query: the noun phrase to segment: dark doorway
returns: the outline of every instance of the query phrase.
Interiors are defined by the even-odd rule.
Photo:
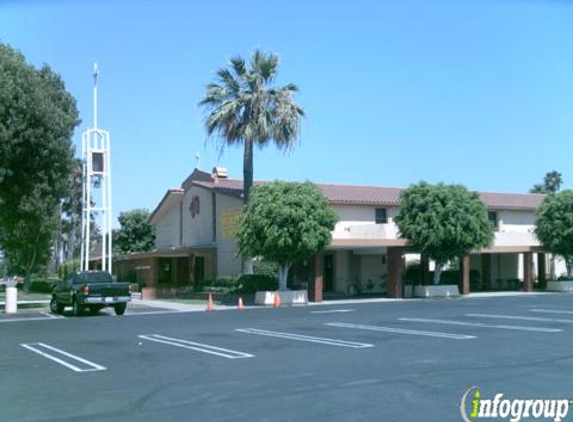
[[[330,254],[324,256],[323,288],[323,292],[332,292],[334,288],[334,255]]]
[[[171,258],[158,258],[158,279],[159,283],[171,283],[173,276],[173,263]]]
[[[194,267],[194,282],[196,283],[204,280],[205,261],[203,256],[196,256],[195,258]]]

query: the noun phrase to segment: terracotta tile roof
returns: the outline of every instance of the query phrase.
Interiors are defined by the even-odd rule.
[[[328,184],[316,184],[331,204],[398,206],[402,188]],[[502,193],[480,192],[479,195],[489,209],[496,210],[533,210],[543,201],[544,195],[536,194]],[[225,179],[215,182],[193,181],[193,184],[204,187],[227,196],[242,198],[242,180],[234,179]],[[265,183],[262,181],[255,181],[255,184]]]

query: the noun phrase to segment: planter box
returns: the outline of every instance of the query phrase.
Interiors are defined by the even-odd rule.
[[[559,292],[573,292],[573,281],[547,281],[546,291]]]
[[[279,294],[280,299],[282,304],[308,304],[308,295],[307,290],[292,290],[290,291],[262,291],[256,292],[255,300],[255,304],[264,305],[274,305],[275,294]]]
[[[144,300],[151,300],[156,299],[157,295],[157,293],[156,288],[152,287],[143,287],[141,290],[141,299]]]
[[[429,298],[434,297],[455,297],[460,296],[459,290],[457,285],[430,285],[426,286],[414,286],[414,296],[417,297]]]

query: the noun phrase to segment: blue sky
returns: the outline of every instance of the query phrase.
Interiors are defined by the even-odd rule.
[[[215,164],[229,168],[231,177],[242,177],[242,151],[233,147],[220,157],[213,143],[206,142],[202,112],[196,106],[215,71],[236,54],[247,56],[257,47],[281,55],[279,83],[294,82],[302,88],[297,100],[307,111],[299,144],[286,155],[271,148],[255,151],[255,178],[391,186],[406,186],[420,180],[462,183],[474,190],[525,192],[553,168],[563,173],[566,187],[573,187],[573,27],[573,1],[498,0],[286,1],[225,0],[177,1],[81,0],[9,1],[0,1],[0,40],[20,50],[33,65],[50,64],[63,78],[77,101],[83,121],[74,139],[79,151],[80,133],[92,124],[92,65],[97,61],[100,68],[100,127],[111,131],[115,213],[138,207],[154,208],[168,187],[177,187],[194,168],[196,151],[201,152],[200,168],[210,170]]]

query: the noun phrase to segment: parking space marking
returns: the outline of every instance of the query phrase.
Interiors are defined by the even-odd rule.
[[[552,328],[535,327],[531,327],[508,325],[496,325],[488,324],[457,321],[437,319],[415,318],[399,318],[400,321],[412,322],[431,323],[459,326],[464,326],[482,328],[504,329],[511,330],[541,332],[549,333],[562,332],[562,329]]]
[[[31,321],[40,321],[44,320],[49,321],[56,319],[60,320],[62,319],[66,319],[65,317],[61,316],[52,316],[50,317],[46,316],[42,316],[42,317],[20,318],[12,318],[0,319],[0,323],[20,322]]]
[[[542,309],[530,309],[531,312],[544,313],[562,314],[569,315],[573,315],[573,311],[562,310]]]
[[[48,312],[41,312],[41,314],[46,316],[52,319],[61,319],[65,317],[59,316],[57,316],[52,314]]]
[[[475,313],[465,314],[469,317],[486,318],[500,319],[517,320],[530,321],[543,322],[552,322],[569,324],[573,324],[573,319],[558,319],[539,317],[518,316],[512,315],[483,314]]]
[[[396,334],[413,335],[433,337],[458,340],[473,339],[478,337],[471,335],[456,334],[439,332],[415,330],[381,326],[377,326],[356,324],[337,322],[331,322],[324,325],[335,327],[355,329],[366,330],[389,333]]]
[[[254,355],[242,352],[222,348],[200,343],[193,342],[186,340],[168,337],[156,334],[150,334],[148,335],[138,335],[139,338],[151,341],[170,345],[200,352],[230,359],[249,358],[254,356]]]
[[[321,314],[340,313],[346,313],[353,312],[356,310],[354,309],[337,309],[335,310],[330,310],[312,311],[309,313],[314,314]]]
[[[99,365],[75,355],[56,348],[44,343],[39,342],[37,343],[23,343],[21,346],[33,352],[62,365],[76,372],[85,372],[102,371],[108,369],[103,366]],[[49,353],[45,351],[46,349],[58,355],[66,357],[74,361],[80,362],[89,367],[89,369],[83,369],[67,361],[62,358]]]
[[[334,339],[310,336],[298,334],[272,331],[250,328],[243,329],[237,329],[234,331],[245,333],[271,337],[316,343],[334,346],[354,348],[365,348],[374,347],[374,345],[365,343],[354,342]]]

